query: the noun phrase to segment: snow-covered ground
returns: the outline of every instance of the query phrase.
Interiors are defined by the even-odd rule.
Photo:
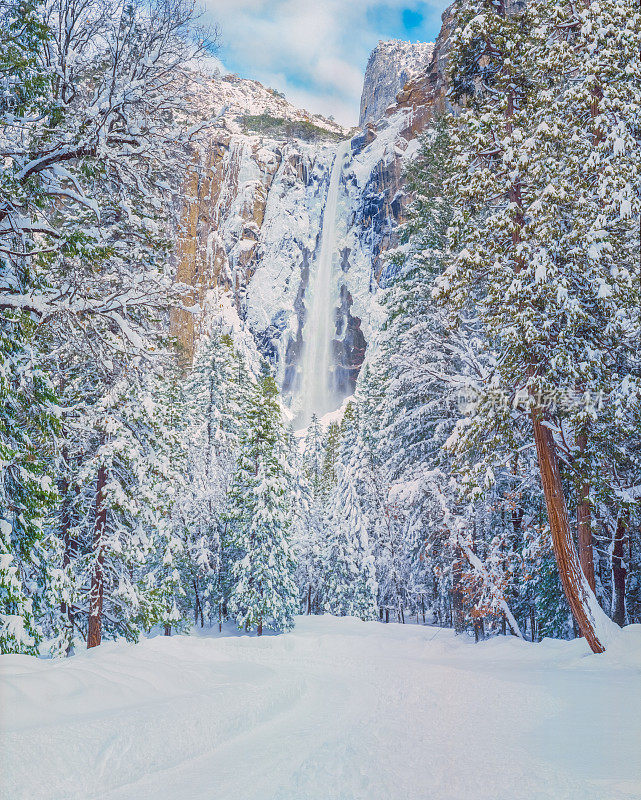
[[[640,800],[641,791],[641,626],[629,626],[604,656],[589,656],[584,641],[528,644],[506,637],[475,645],[447,630],[413,625],[387,625],[326,617],[299,618],[294,633],[258,638],[233,633],[152,638],[137,645],[109,644],[55,663],[21,655],[0,658],[2,736],[0,797],[8,799],[196,800],[503,800]]]

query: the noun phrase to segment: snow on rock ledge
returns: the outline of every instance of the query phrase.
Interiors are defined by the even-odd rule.
[[[361,98],[359,126],[363,127],[368,123],[372,123],[383,117],[387,108],[394,103],[397,93],[431,61],[434,47],[432,43],[419,42],[415,43],[397,40],[380,41],[370,55],[366,69],[363,89]]]
[[[203,115],[211,117],[225,109],[215,129],[204,132],[194,147],[193,163],[185,178],[178,246],[178,280],[194,288],[185,306],[204,306],[205,315],[175,310],[171,326],[189,362],[198,336],[207,329],[205,297],[213,287],[228,291],[241,318],[249,327],[262,354],[271,361],[286,402],[295,410],[300,381],[300,361],[304,346],[304,328],[309,306],[309,279],[319,252],[322,222],[332,164],[339,141],[349,139],[349,132],[332,121],[296,108],[277,92],[235,76],[204,78],[193,102]],[[385,91],[384,114],[352,138],[339,189],[333,295],[335,330],[332,347],[334,389],[337,397],[352,395],[367,346],[382,320],[376,292],[386,279],[385,253],[398,242],[398,225],[404,221],[408,202],[403,177],[406,163],[419,151],[417,137],[442,104],[445,47],[449,28],[444,14],[444,32],[435,45],[397,42],[380,43],[371,60],[363,96],[375,93],[374,84],[391,82]]]

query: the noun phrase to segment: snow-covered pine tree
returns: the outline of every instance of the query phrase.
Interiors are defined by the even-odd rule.
[[[324,591],[322,565],[322,545],[325,527],[324,505],[321,496],[321,474],[323,451],[323,432],[314,414],[304,442],[304,452],[300,453],[299,442],[295,436],[291,436],[288,459],[291,475],[292,529],[292,540],[296,563],[296,582],[298,586],[302,611],[308,614],[317,613],[322,609],[322,600]]]
[[[59,410],[53,382],[42,368],[34,321],[22,308],[0,304],[2,311],[0,319],[0,652],[36,652],[41,633],[38,623],[39,607],[44,600],[45,585],[53,586],[55,565],[48,562],[42,549],[44,521],[57,497],[50,470],[51,442],[59,428]],[[38,283],[37,269],[29,256],[23,254],[21,232],[10,224],[9,213],[23,201],[22,192],[15,196],[16,180],[7,166],[15,132],[46,109],[49,76],[37,56],[48,40],[48,32],[38,14],[38,3],[2,2],[0,6],[0,27],[4,33],[0,54],[0,150],[3,154],[3,165],[0,169],[0,286],[21,296]]]
[[[539,186],[545,187],[532,210],[540,253],[539,282],[546,285],[558,279],[567,296],[557,299],[578,341],[570,346],[561,339],[566,355],[567,380],[561,391],[568,397],[574,380],[574,397],[562,414],[563,439],[556,442],[571,480],[569,498],[576,507],[579,560],[586,579],[607,609],[609,595],[623,595],[599,572],[603,561],[597,556],[595,572],[593,537],[597,536],[601,546],[617,542],[619,521],[640,515],[639,505],[624,499],[639,476],[638,438],[635,434],[641,399],[637,356],[641,348],[640,289],[638,278],[641,163],[640,56],[641,16],[637,3],[552,3],[541,0],[531,5],[538,27],[549,34],[538,39],[534,58],[538,69],[553,86],[540,94],[542,112],[533,136],[532,172]],[[625,617],[620,605],[615,617],[621,625]],[[614,561],[605,568],[620,575]],[[616,45],[612,44],[608,31],[616,31]],[[560,226],[561,236],[552,234]]]
[[[324,443],[324,449],[321,476],[320,496],[326,502],[330,495],[332,490],[336,484],[337,476],[337,463],[339,455],[340,435],[340,425],[336,422],[331,422],[327,430]]]
[[[303,450],[303,468],[312,491],[315,498],[319,498],[321,494],[322,480],[322,475],[324,456],[324,438],[323,431],[316,414],[313,414],[306,432]]]
[[[262,375],[250,391],[241,417],[242,423],[239,446],[239,457],[231,493],[232,510],[230,520],[235,551],[231,573],[233,580],[230,596],[229,607],[239,626],[248,629],[255,628],[260,636],[265,626],[285,631],[292,627],[299,608],[299,595],[294,579],[295,568],[291,540],[291,511],[288,493],[290,487],[286,440],[275,380],[264,370]]]
[[[424,137],[419,155],[408,173],[408,185],[415,198],[404,230],[402,245],[391,257],[390,284],[383,301],[389,315],[377,340],[379,355],[371,366],[382,373],[384,392],[370,411],[363,402],[364,419],[371,418],[376,448],[368,447],[380,464],[370,471],[372,482],[382,484],[373,498],[383,498],[377,515],[380,543],[386,545],[376,552],[380,581],[397,597],[400,579],[404,597],[410,584],[423,611],[426,596],[439,621],[451,619],[451,597],[459,598],[460,627],[474,613],[477,623],[484,593],[497,591],[496,582],[490,582],[488,572],[479,573],[477,559],[471,565],[465,553],[488,552],[482,541],[487,532],[478,524],[484,505],[477,497],[473,506],[462,502],[456,492],[443,490],[446,476],[458,471],[446,446],[461,414],[461,404],[490,371],[483,336],[471,305],[463,314],[448,314],[432,297],[434,281],[447,265],[447,231],[452,215],[452,199],[443,187],[450,171],[452,151],[447,123],[440,118]],[[460,547],[459,532],[443,527],[443,503],[466,530],[465,548]],[[365,371],[358,391],[367,399],[369,381]],[[388,561],[388,573],[381,567]]]
[[[379,338],[380,358],[387,366],[378,446],[393,478],[409,480],[426,465],[431,468],[436,462],[440,447],[449,434],[453,423],[450,399],[458,387],[463,388],[465,377],[461,355],[466,349],[465,332],[453,330],[432,298],[433,279],[444,270],[447,228],[451,219],[451,204],[444,194],[443,185],[449,171],[450,142],[446,124],[441,118],[423,138],[420,154],[408,172],[408,187],[416,198],[410,210],[410,217],[403,231],[404,244],[392,257],[395,267],[383,300],[387,316]]]
[[[619,211],[630,206],[625,198],[602,209],[598,195],[589,190],[588,227],[574,224],[585,215],[585,196],[579,174],[591,159],[572,168],[574,141],[590,141],[599,149],[590,127],[589,107],[572,128],[546,123],[544,116],[556,99],[568,96],[568,83],[550,81],[548,61],[535,58],[540,41],[553,38],[554,23],[542,27],[528,4],[524,11],[513,14],[502,4],[482,3],[473,5],[456,36],[453,52],[453,75],[464,93],[474,91],[469,110],[459,116],[453,145],[458,152],[449,188],[456,199],[452,246],[458,255],[439,280],[440,297],[458,308],[473,294],[481,321],[497,355],[491,386],[509,401],[504,408],[522,409],[529,414],[560,577],[577,623],[595,651],[604,650],[612,625],[599,607],[573,545],[558,449],[569,434],[575,439],[585,428],[572,429],[571,414],[561,402],[552,413],[550,399],[590,389],[583,414],[594,416],[594,401],[612,367],[607,340],[626,333],[617,306],[628,308],[634,294],[628,272],[592,256],[603,244],[604,251],[613,252],[616,227],[609,226],[608,211],[615,206],[618,221],[627,224]],[[496,404],[484,402],[468,430],[496,430]],[[554,157],[541,145],[548,129],[563,130]],[[483,224],[470,224],[471,210],[485,208]],[[598,36],[593,26],[586,49],[596,53]],[[574,175],[571,183],[559,184],[558,172]],[[527,436],[524,420],[516,415],[522,436]],[[492,457],[490,447],[484,460],[489,464]],[[576,73],[573,82],[584,83]],[[581,240],[573,236],[581,228]]]
[[[359,378],[358,393],[358,428],[355,442],[350,449],[349,471],[357,491],[366,521],[366,525],[374,556],[378,589],[377,603],[381,616],[388,620],[390,612],[396,615],[398,622],[404,622],[408,603],[415,608],[417,597],[410,597],[408,593],[412,569],[417,543],[406,527],[407,516],[392,498],[390,473],[385,461],[388,451],[383,449],[390,443],[380,429],[385,407],[385,392],[389,375],[389,361],[380,358],[371,361],[365,365]]]
[[[230,546],[228,526],[229,496],[235,470],[242,422],[241,413],[246,403],[251,384],[249,374],[242,355],[237,351],[230,336],[214,324],[211,332],[202,339],[197,350],[192,369],[184,381],[181,392],[181,402],[187,451],[187,479],[175,510],[182,522],[186,537],[187,561],[190,576],[188,589],[193,603],[194,620],[204,625],[205,618],[212,616],[222,623],[231,585],[230,566]]]
[[[11,387],[13,411],[31,404],[29,424],[19,438],[10,438],[10,425],[5,429],[9,471],[15,497],[28,494],[34,504],[33,520],[43,513],[46,490],[40,493],[29,475],[35,475],[44,489],[43,458],[58,452],[59,480],[64,495],[57,525],[48,527],[45,556],[38,561],[53,571],[44,581],[48,634],[71,630],[69,585],[54,599],[54,586],[67,582],[75,542],[69,534],[74,500],[68,470],[77,467],[81,452],[67,453],[68,430],[96,399],[96,384],[109,391],[129,358],[142,358],[151,347],[147,334],[149,319],[166,309],[171,278],[159,247],[167,217],[160,197],[168,197],[177,159],[189,157],[181,146],[185,141],[185,88],[191,79],[184,67],[203,45],[191,37],[192,10],[188,5],[157,3],[143,9],[118,2],[73,4],[64,0],[4,1],[0,5],[3,32],[7,34],[0,56],[2,99],[0,106],[0,261],[1,337],[15,340],[11,348],[2,351],[2,373],[16,378]],[[74,396],[70,421],[63,416],[63,439],[59,451],[52,436],[57,426],[53,417],[53,383],[61,398]],[[5,559],[8,570],[19,552],[22,572],[29,558],[13,533]],[[12,466],[24,460],[32,465],[13,473]],[[33,588],[42,582],[35,574],[29,579]],[[64,611],[56,622],[56,609],[62,601]],[[89,367],[82,383],[81,364]]]
[[[400,248],[391,254],[388,283],[381,301],[388,315],[377,338],[377,352],[369,368],[381,373],[382,390],[380,400],[371,412],[363,403],[364,422],[371,418],[378,466],[379,481],[388,484],[387,495],[377,519],[387,521],[381,540],[387,543],[377,556],[380,584],[391,590],[399,581],[380,571],[383,561],[389,562],[393,551],[394,573],[404,572],[404,582],[415,587],[422,614],[428,585],[435,590],[429,599],[440,619],[447,619],[448,594],[443,582],[451,571],[452,551],[443,540],[443,530],[433,512],[432,477],[437,468],[450,469],[442,448],[459,414],[453,397],[466,386],[470,372],[474,373],[478,365],[469,363],[475,353],[469,325],[453,326],[431,297],[434,279],[445,268],[446,231],[451,218],[451,204],[442,186],[449,172],[450,142],[447,124],[438,118],[422,139],[419,155],[407,171],[407,185],[414,198],[407,223],[403,226]],[[365,373],[359,391],[369,393]],[[404,567],[398,562],[402,544]]]
[[[147,479],[153,482],[156,499],[152,510],[154,515],[151,521],[154,546],[149,560],[145,567],[149,574],[148,583],[154,583],[158,594],[154,599],[156,621],[164,627],[165,635],[170,635],[173,630],[180,631],[186,628],[189,617],[190,581],[192,570],[192,543],[178,510],[180,498],[186,493],[188,454],[184,437],[186,428],[181,394],[180,375],[176,357],[167,357],[162,365],[162,369],[147,375],[143,385],[143,404],[146,404],[149,417],[146,434],[147,457],[150,463]]]
[[[368,522],[356,484],[358,477],[355,473],[358,459],[358,421],[354,404],[348,403],[341,425],[340,457],[337,466],[337,483],[331,494],[328,505],[328,528],[324,558],[326,609],[335,614],[357,616],[364,620],[375,619],[378,615],[377,599],[378,591],[374,553],[368,530]]]
[[[119,381],[75,423],[76,446],[80,447],[77,472],[74,476],[74,513],[70,536],[74,544],[71,568],[75,582],[73,601],[74,624],[86,638],[88,647],[99,645],[104,635],[137,639],[140,632],[158,623],[178,624],[177,601],[183,593],[178,562],[183,544],[172,523],[172,505],[181,483],[178,442],[168,421],[169,414],[162,391],[158,391],[158,379],[151,374],[136,375],[130,371],[126,378]]]

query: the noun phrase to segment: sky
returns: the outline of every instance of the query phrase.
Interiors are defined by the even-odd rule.
[[[357,124],[363,76],[369,54],[379,40],[400,39],[411,41],[434,41],[440,29],[442,12],[449,4],[448,0],[421,1],[417,0],[256,0],[204,0],[209,20],[217,24],[220,34],[216,56],[225,71],[236,73],[242,77],[256,79],[265,85],[283,92],[291,102],[312,112],[332,115],[341,123],[348,126]]]

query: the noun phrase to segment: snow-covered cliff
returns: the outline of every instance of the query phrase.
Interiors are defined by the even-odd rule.
[[[208,291],[218,287],[233,290],[239,310],[246,311],[248,287],[265,252],[281,257],[279,244],[282,239],[299,252],[289,254],[288,259],[306,261],[307,251],[313,248],[322,208],[320,189],[330,164],[337,141],[346,137],[347,131],[332,121],[296,108],[276,92],[258,83],[232,76],[203,78],[193,99],[200,116],[220,118],[195,140],[191,170],[185,175],[181,199],[181,222],[178,233],[178,280],[194,287],[193,300],[202,303]],[[171,325],[188,357],[192,355],[194,344],[206,320],[187,311],[175,311]],[[262,332],[268,327],[256,309],[253,320]],[[264,298],[268,308],[273,307],[276,299]],[[281,209],[283,197],[287,197],[287,210]],[[286,303],[288,299],[286,291],[278,301]],[[272,287],[272,293],[281,291],[283,287]]]
[[[380,41],[370,55],[366,69],[360,107],[359,126],[363,127],[368,123],[374,123],[382,117],[389,106],[394,104],[397,93],[410,81],[431,61],[434,45],[429,43],[392,40],[390,41]]]
[[[353,392],[368,342],[383,319],[376,295],[386,276],[385,252],[396,243],[399,223],[403,221],[408,200],[403,184],[404,165],[418,150],[417,135],[431,119],[434,108],[443,106],[442,67],[437,49],[429,67],[424,66],[435,46],[393,42],[379,44],[370,61],[364,92],[385,105],[381,116],[375,103],[367,102],[365,129],[352,134],[332,121],[295,108],[281,95],[254,82],[230,76],[205,79],[194,101],[211,116],[225,108],[215,127],[201,137],[194,149],[193,166],[186,176],[178,250],[178,279],[193,287],[193,301],[204,306],[205,314],[175,311],[172,326],[189,357],[197,337],[207,325],[207,311],[221,289],[232,292],[237,311],[251,331],[261,352],[271,361],[285,400],[295,414],[301,407],[301,377],[315,276],[319,261],[330,179],[337,150],[342,150],[338,186],[332,193],[332,233],[330,279],[327,312],[331,318],[329,389],[336,401]],[[391,84],[382,92],[385,75],[402,88],[395,101]]]

